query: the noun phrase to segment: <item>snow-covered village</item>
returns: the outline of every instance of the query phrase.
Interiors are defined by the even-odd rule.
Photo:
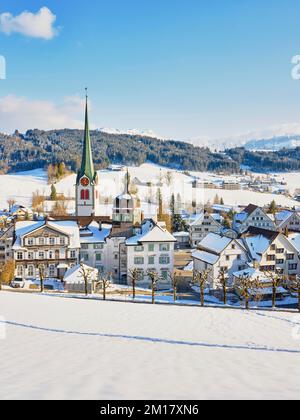
[[[294,0],[271,7],[256,0],[217,2],[167,0],[146,2],[127,0],[72,2],[29,0],[22,2],[2,0],[0,10],[0,400],[96,402],[85,409],[86,415],[134,417],[152,415],[199,416],[203,400],[298,400],[300,393],[300,144],[299,103],[300,57],[297,45],[300,7]],[[68,415],[78,414],[75,404],[70,404]]]

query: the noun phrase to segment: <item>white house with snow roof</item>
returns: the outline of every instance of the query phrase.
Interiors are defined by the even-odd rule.
[[[128,272],[132,269],[137,268],[140,270],[141,276],[141,285],[147,286],[150,285],[150,281],[147,276],[147,271],[150,270],[155,271],[159,274],[160,280],[160,287],[170,286],[169,273],[173,273],[174,267],[174,247],[177,240],[167,230],[152,220],[147,220],[142,223],[141,227],[135,229],[135,236],[130,237],[126,240],[127,256],[127,266]]]
[[[289,210],[285,210],[280,212],[275,215],[275,221],[277,229],[281,232],[285,232],[287,230],[291,232],[300,232],[300,216],[298,212],[297,211]]]
[[[12,250],[16,266],[15,275],[27,279],[35,279],[39,277],[39,272],[42,267],[45,278],[62,278],[68,269],[77,264],[79,258],[80,244],[79,229],[77,223],[72,221],[40,221],[36,222],[32,221],[25,221],[21,222],[17,222],[15,226],[15,232]]]
[[[223,226],[221,225],[222,217],[218,214],[210,214],[206,212],[202,212],[201,214],[195,215],[189,224],[190,242],[191,247],[196,248],[201,241],[210,233],[222,234]]]
[[[210,233],[202,240],[198,246],[198,249],[192,255],[194,263],[194,271],[198,271],[202,272],[207,271],[209,272],[209,283],[211,288],[216,288],[218,285],[218,280],[221,270],[225,270],[229,277],[229,280],[232,281],[234,272],[243,270],[243,269],[247,268],[250,261],[247,251],[242,240],[229,238],[212,233]]]
[[[233,222],[233,228],[236,232],[240,234],[245,232],[250,227],[255,227],[263,229],[272,230],[276,230],[275,224],[271,217],[264,212],[261,208],[255,205],[251,204],[245,208],[242,212],[235,214]]]
[[[291,275],[300,274],[300,267],[299,250],[297,247],[297,239],[288,238],[283,234],[279,232],[275,232],[254,228],[250,228],[243,236],[243,240],[253,263],[261,272],[273,272],[278,271],[286,275]]]

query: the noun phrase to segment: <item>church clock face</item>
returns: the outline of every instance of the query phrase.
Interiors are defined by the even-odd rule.
[[[90,183],[88,178],[84,177],[81,181],[81,185],[85,187],[89,186]]]

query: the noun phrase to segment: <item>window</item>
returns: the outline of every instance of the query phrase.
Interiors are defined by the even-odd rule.
[[[44,256],[44,252],[40,251],[39,254],[39,259],[44,259],[45,255]]]
[[[97,262],[102,261],[102,254],[101,253],[97,253],[96,256],[96,261],[99,261]]]
[[[163,281],[168,281],[169,275],[169,274],[168,270],[162,270],[161,273],[161,277]]]
[[[89,254],[85,253],[83,253],[80,255],[81,259],[82,260],[86,262],[89,261]]]
[[[237,260],[241,261],[240,260],[242,259],[240,254],[238,255],[237,256]]]
[[[81,247],[83,250],[88,250],[89,249],[89,245],[87,244],[82,244]]]
[[[155,250],[155,245],[153,244],[149,244],[148,247],[148,251],[150,252],[154,252]]]
[[[297,270],[298,266],[298,264],[289,264],[289,271],[292,271]]]
[[[170,260],[169,256],[161,256],[159,259],[159,263],[162,264],[170,264]]]
[[[97,250],[102,250],[104,247],[104,245],[102,244],[94,244],[94,249]]]
[[[150,258],[149,256],[148,264],[151,265],[155,265],[155,257],[151,256]]]
[[[135,252],[143,252],[144,251],[144,247],[142,246],[136,246],[135,248]]]
[[[277,259],[276,262],[277,265],[280,265],[284,264],[284,260],[282,259]]]
[[[276,260],[276,256],[274,255],[267,255],[267,260],[268,262],[273,261],[275,261]]]
[[[18,266],[17,269],[17,275],[21,277],[22,277],[24,273],[24,269],[23,266]]]
[[[53,251],[49,251],[49,259],[54,259],[54,255]]]
[[[76,257],[76,251],[74,250],[73,249],[70,253],[70,258],[75,259]]]
[[[170,250],[170,245],[168,244],[160,244],[159,248],[161,252],[169,252]]]
[[[33,246],[34,244],[34,238],[29,238],[28,240],[28,244],[29,246]]]
[[[226,256],[226,261],[230,261],[230,256]]]
[[[66,241],[67,240],[63,237],[60,237],[60,245],[65,245]]]
[[[30,265],[29,267],[28,265],[28,276],[33,277],[34,275],[34,266]]]
[[[39,239],[39,244],[40,246],[44,246],[45,244],[45,238],[41,237]]]
[[[287,260],[290,261],[294,260],[295,255],[293,254],[287,254]]]
[[[50,245],[55,245],[55,241],[56,242],[54,237],[50,237],[49,242]]]
[[[34,258],[34,253],[33,252],[29,252],[28,255],[28,260],[33,260]]]
[[[22,252],[18,252],[17,255],[17,260],[23,260],[23,253]]]
[[[50,265],[49,268],[49,276],[51,277],[55,277],[56,271],[56,269],[54,265]]]
[[[90,198],[90,194],[89,190],[81,190],[81,200],[85,200],[88,201]]]
[[[279,254],[284,254],[284,249],[278,248],[276,252]]]
[[[142,257],[135,257],[134,260],[134,264],[137,265],[143,265],[144,263],[144,258]]]
[[[272,245],[271,246],[271,251],[275,251],[276,249],[276,245],[274,244]]]
[[[236,246],[233,244],[231,247],[232,250],[235,250]]]

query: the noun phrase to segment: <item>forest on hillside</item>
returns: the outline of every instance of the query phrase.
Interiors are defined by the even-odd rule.
[[[196,147],[188,143],[177,141],[165,141],[149,137],[120,134],[110,134],[98,131],[92,131],[91,136],[93,148],[93,153],[96,169],[102,169],[107,167],[111,164],[140,165],[147,162],[185,171],[208,171],[215,172],[238,173],[242,164],[256,171],[281,171],[300,170],[300,148],[291,150],[285,149],[278,152],[252,152],[242,148],[229,149],[223,153],[212,152],[207,148]],[[47,166],[51,163],[63,162],[74,171],[78,169],[81,161],[83,142],[83,131],[79,130],[64,129],[47,131],[37,130],[30,130],[23,134],[17,132],[13,135],[0,134],[0,172],[5,173],[13,171],[21,171],[35,169]]]

